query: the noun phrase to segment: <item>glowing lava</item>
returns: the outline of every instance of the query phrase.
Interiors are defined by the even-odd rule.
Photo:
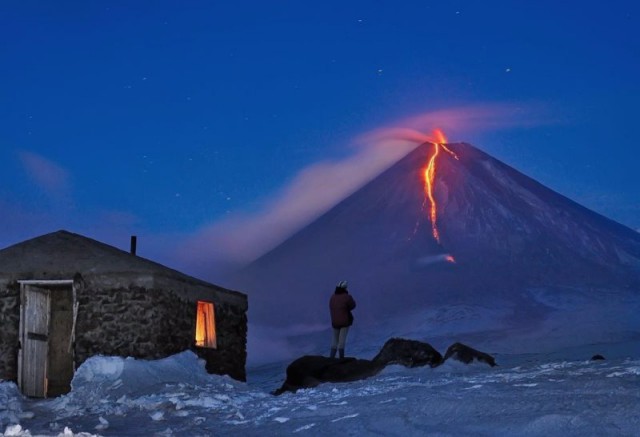
[[[437,129],[433,131],[434,142],[434,154],[429,158],[428,164],[424,172],[425,178],[425,194],[429,200],[430,206],[429,215],[432,227],[432,233],[435,239],[440,243],[440,236],[437,225],[437,203],[434,194],[434,187],[436,171],[437,158],[441,149],[455,158],[458,159],[455,153],[445,146],[447,140],[444,134],[441,130]]]

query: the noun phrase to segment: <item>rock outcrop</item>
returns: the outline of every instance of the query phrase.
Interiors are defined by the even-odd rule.
[[[327,382],[335,383],[361,380],[376,375],[388,365],[399,364],[410,368],[424,366],[437,367],[450,357],[468,364],[475,360],[486,363],[492,367],[496,365],[495,360],[491,355],[479,351],[460,343],[455,343],[448,348],[444,357],[428,343],[398,338],[392,338],[385,343],[377,355],[371,360],[351,358],[330,358],[322,356],[304,356],[295,360],[287,367],[285,380],[282,386],[271,394],[278,395],[288,391],[293,392],[303,388],[311,388]]]
[[[431,367],[435,367],[439,365],[443,362],[443,358],[441,354],[429,344],[420,341],[397,338],[392,338],[385,343],[380,351],[372,361],[385,365],[394,364],[400,364],[409,367],[416,367],[428,365]]]
[[[280,388],[272,393],[278,395],[288,391],[294,392],[302,388],[311,388],[326,382],[347,382],[365,379],[378,373],[386,366],[370,360],[351,358],[330,358],[322,356],[304,356],[295,360],[287,367],[286,374],[286,380]]]
[[[495,359],[489,354],[479,351],[461,343],[456,342],[447,349],[443,362],[450,358],[460,361],[466,364],[470,364],[474,361],[483,362],[492,367],[496,366]]]

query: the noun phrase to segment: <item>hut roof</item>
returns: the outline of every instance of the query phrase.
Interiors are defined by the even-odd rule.
[[[90,238],[63,230],[55,231],[8,247],[0,250],[0,276],[14,276],[18,274],[31,273],[35,275],[45,274],[50,277],[57,275],[72,275],[77,272],[84,275],[126,274],[169,278],[180,282],[245,296],[241,293],[225,289],[216,285],[197,279],[160,264]]]

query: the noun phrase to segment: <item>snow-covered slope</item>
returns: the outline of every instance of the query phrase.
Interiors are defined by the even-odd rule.
[[[175,436],[235,435],[241,436],[288,435],[361,435],[418,436],[490,435],[495,436],[529,435],[636,436],[640,421],[639,362],[637,343],[568,351],[566,356],[520,355],[497,355],[498,367],[492,368],[481,364],[469,366],[449,361],[436,369],[390,366],[375,378],[346,384],[329,384],[276,397],[267,393],[283,381],[283,364],[251,370],[249,384],[239,383],[228,378],[206,374],[203,365],[193,353],[187,352],[158,361],[149,361],[95,356],[80,367],[74,380],[72,393],[53,400],[29,400],[22,397],[13,383],[0,382],[0,433],[21,436],[138,436],[142,435]],[[588,361],[594,352],[606,353],[607,361]]]

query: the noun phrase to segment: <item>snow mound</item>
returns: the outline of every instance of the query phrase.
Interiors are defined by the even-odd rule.
[[[76,372],[72,381],[72,390],[77,391],[89,386],[93,388],[97,385],[107,386],[113,389],[125,385],[129,391],[140,391],[158,384],[173,382],[181,382],[195,384],[210,383],[212,376],[206,372],[203,361],[199,359],[191,350],[183,352],[160,360],[137,360],[133,358],[110,357],[98,356],[92,357],[85,361]]]
[[[84,362],[77,371],[72,381],[72,392],[53,401],[53,407],[61,413],[67,415],[75,415],[90,405],[97,412],[110,413],[112,409],[101,410],[99,406],[117,400],[116,404],[131,403],[133,398],[151,397],[156,393],[165,391],[167,387],[175,385],[182,387],[209,386],[215,391],[229,387],[236,388],[242,385],[228,377],[208,374],[205,369],[205,363],[191,351],[183,352],[160,360],[138,360],[130,358],[95,356]]]
[[[250,393],[245,384],[234,380],[227,376],[211,375],[206,372],[205,363],[190,351],[186,351],[160,360],[138,360],[131,358],[96,356],[85,361],[78,369],[72,381],[72,391],[58,398],[38,401],[54,417],[48,417],[45,423],[37,424],[44,418],[36,417],[33,423],[48,427],[54,433],[46,435],[67,435],[63,429],[67,427],[86,431],[119,435],[137,421],[147,424],[145,429],[170,435],[176,430],[176,422],[181,428],[193,426],[197,422],[203,421],[213,412],[225,412],[225,417],[234,422],[243,419],[237,408],[237,403],[247,399],[267,397],[265,393]],[[26,413],[21,413],[20,404],[25,402],[15,386],[8,384],[0,393],[0,399],[17,399],[15,412],[2,423],[24,425],[19,419]],[[28,436],[29,431],[12,429],[21,436]],[[166,423],[173,423],[172,427],[167,428]]]
[[[71,384],[73,389],[91,383],[97,383],[117,380],[123,372],[124,366],[124,360],[119,357],[108,357],[96,356],[88,359],[76,372]]]
[[[15,383],[3,381],[0,384],[0,430],[7,426],[19,424],[22,413],[22,403],[23,397]]]

